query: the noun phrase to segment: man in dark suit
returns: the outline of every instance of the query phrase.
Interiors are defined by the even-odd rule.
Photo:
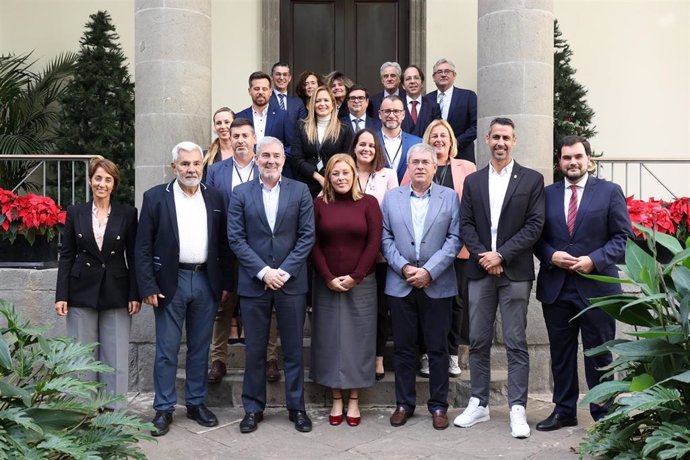
[[[453,86],[456,76],[455,66],[452,62],[442,58],[433,65],[433,78],[438,90],[426,94],[425,99],[436,101],[440,107],[442,118],[450,123],[457,138],[458,148],[457,158],[475,162],[474,143],[477,136],[477,95],[473,91]]]
[[[377,116],[384,98],[391,95],[395,95],[404,98],[406,92],[400,88],[402,70],[400,65],[396,62],[385,62],[381,65],[380,74],[381,82],[384,88],[383,91],[372,96],[370,102],[370,110],[369,114],[372,116]]]
[[[388,96],[384,99],[379,112],[379,116],[382,122],[382,126],[379,135],[384,152],[386,163],[386,167],[393,169],[397,174],[399,183],[401,182],[407,169],[407,157],[408,151],[413,145],[423,142],[421,138],[403,131],[401,125],[404,120],[405,116],[404,104],[401,98],[397,96]]]
[[[258,71],[252,73],[249,77],[249,85],[248,92],[252,100],[252,105],[236,114],[236,118],[246,118],[251,122],[255,131],[257,143],[265,136],[277,137],[283,144],[287,155],[290,155],[290,147],[292,139],[294,127],[291,122],[287,111],[280,109],[279,105],[275,105],[270,103],[272,92],[272,81],[270,76],[264,72]]]
[[[360,129],[368,128],[377,131],[381,129],[381,121],[377,118],[378,114],[375,116],[368,116],[367,113],[369,105],[369,94],[365,87],[361,85],[355,84],[350,89],[347,94],[346,99],[349,112],[348,116],[340,118],[343,122],[350,124],[353,133],[357,133]]]
[[[288,95],[288,88],[291,81],[291,71],[288,63],[278,62],[272,66],[273,87],[273,91],[270,97],[269,104],[278,107],[282,110],[287,112],[287,116],[289,125],[289,131],[294,131],[297,121],[306,117],[307,112],[301,98]]]
[[[597,347],[615,338],[615,320],[602,310],[590,309],[576,319],[572,318],[589,306],[589,299],[622,293],[620,285],[600,282],[580,276],[580,272],[618,278],[617,263],[624,259],[626,239],[632,237],[630,220],[623,192],[617,184],[598,179],[588,174],[591,151],[589,142],[581,136],[566,136],[562,141],[559,153],[559,167],[566,178],[545,188],[546,219],[542,235],[535,248],[535,254],[541,262],[537,285],[537,298],[541,301],[550,343],[552,372],[554,381],[553,401],[556,405],[552,414],[535,427],[540,431],[551,431],[577,424],[576,412],[579,393],[577,361],[579,332],[585,350]],[[611,353],[584,358],[588,388],[598,385],[605,369],[612,361]],[[605,415],[608,405],[590,404],[590,413],[596,421]]]
[[[240,431],[245,434],[256,430],[266,405],[265,360],[271,309],[275,307],[284,359],[286,401],[290,419],[298,431],[311,432],[312,424],[305,411],[303,362],[302,358],[303,334],[308,286],[307,258],[315,241],[312,199],[306,184],[280,176],[285,160],[283,146],[278,139],[265,136],[257,146],[256,161],[260,171],[260,177],[235,189],[230,202],[227,234],[230,245],[240,263],[238,290],[242,317],[246,338],[245,369],[242,398],[245,415],[240,424]]]
[[[462,245],[459,235],[460,210],[457,194],[454,190],[432,183],[437,168],[435,150],[427,144],[417,144],[411,148],[407,159],[412,178],[410,185],[397,188],[386,193],[382,206],[383,220],[382,252],[388,263],[385,291],[391,311],[393,337],[395,346],[395,376],[396,410],[389,419],[392,426],[403,426],[416,408],[415,380],[417,357],[418,327],[422,329],[424,341],[430,361],[430,375],[428,409],[432,416],[432,426],[436,429],[447,429],[448,388],[449,384],[448,365],[449,360],[447,338],[450,326],[452,298],[458,293],[453,262]]]
[[[403,80],[402,84],[405,89],[406,96],[402,98],[405,103],[406,114],[402,124],[403,131],[419,137],[423,137],[425,131],[428,126],[433,120],[442,118],[440,108],[435,100],[422,97],[422,90],[424,86],[425,77],[423,71],[415,65],[411,65],[403,72]]]
[[[489,420],[490,359],[496,311],[500,307],[508,365],[508,400],[510,408],[510,424],[513,437],[525,438],[531,435],[525,412],[528,391],[529,357],[526,336],[527,310],[534,274],[532,249],[540,235],[544,221],[543,175],[516,163],[511,156],[516,140],[513,121],[507,118],[496,118],[491,122],[486,141],[491,154],[490,165],[466,177],[461,205],[462,214],[461,235],[470,254],[466,272],[469,296],[471,397],[465,411],[455,419],[454,424],[465,428]]]
[[[156,412],[153,435],[160,436],[168,432],[177,400],[175,386],[178,353],[185,321],[187,343],[185,397],[187,416],[204,426],[215,426],[218,422],[216,417],[205,405],[207,394],[207,362],[213,322],[219,301],[225,301],[232,286],[230,256],[226,235],[226,212],[222,192],[201,183],[203,160],[202,148],[191,142],[181,142],[172,150],[172,169],[177,178],[169,183],[156,186],[144,193],[136,241],[136,273],[140,296],[144,302],[154,307],[156,330],[156,351],[154,367],[154,380],[155,396],[153,406]]]

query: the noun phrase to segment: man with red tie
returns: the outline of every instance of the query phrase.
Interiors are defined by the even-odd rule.
[[[553,401],[556,405],[552,414],[535,427],[540,431],[552,431],[567,426],[577,425],[576,406],[579,394],[577,362],[578,348],[578,334],[581,334],[584,351],[595,347],[615,338],[615,320],[602,310],[592,308],[576,319],[572,318],[589,306],[589,299],[620,293],[620,285],[599,282],[583,277],[581,272],[614,277],[618,276],[617,264],[624,256],[626,239],[632,236],[631,224],[622,190],[617,184],[599,179],[587,173],[591,157],[591,149],[588,140],[579,136],[565,136],[559,150],[559,166],[565,178],[545,188],[546,219],[542,234],[534,249],[541,263],[537,284],[537,299],[543,303],[543,313],[549,337],[554,386]],[[587,383],[589,388],[599,384],[604,371],[600,370],[611,363],[611,353],[584,358]],[[596,421],[605,415],[609,405],[591,404],[589,412]]]

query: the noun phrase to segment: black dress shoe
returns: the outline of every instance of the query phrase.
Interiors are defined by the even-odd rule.
[[[375,375],[376,382],[377,381],[379,381],[385,378],[385,372],[380,373],[376,372]]]
[[[536,425],[536,430],[541,431],[553,431],[569,426],[574,426],[578,425],[577,416],[567,416],[554,412],[550,416]]]
[[[187,418],[195,420],[198,424],[207,427],[212,427],[218,425],[218,418],[203,404],[193,406],[187,406]]]
[[[152,423],[156,429],[151,431],[151,435],[155,437],[162,436],[169,432],[169,425],[171,424],[173,417],[173,411],[156,411],[156,415],[152,421]]]
[[[250,433],[256,430],[259,422],[263,421],[263,412],[250,412],[246,413],[244,417],[240,423],[240,433]]]
[[[304,432],[310,432],[312,429],[312,423],[305,411],[290,410],[289,413],[289,420],[293,422],[297,431]]]

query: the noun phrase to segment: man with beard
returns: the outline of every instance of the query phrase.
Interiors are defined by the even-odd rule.
[[[407,168],[407,154],[409,149],[414,145],[423,142],[420,137],[407,133],[402,130],[401,125],[405,117],[404,103],[400,97],[393,95],[384,98],[379,111],[379,116],[382,123],[382,127],[379,135],[384,152],[386,163],[386,167],[393,169],[397,173],[399,182],[401,182]]]
[[[311,194],[305,184],[280,176],[286,159],[282,144],[278,139],[266,136],[257,145],[256,161],[260,173],[259,177],[235,188],[230,202],[227,235],[231,248],[239,260],[240,265],[238,286],[241,314],[246,336],[246,354],[242,398],[245,415],[239,426],[241,434],[255,431],[262,420],[266,404],[265,361],[271,311],[274,305],[284,358],[286,402],[290,420],[300,432],[311,432],[312,424],[305,411],[304,392],[304,374],[302,354],[308,280],[307,258],[315,241],[314,215]]]
[[[219,301],[226,301],[232,285],[230,254],[226,236],[227,218],[222,192],[201,183],[203,160],[202,148],[191,142],[181,142],[172,149],[172,168],[176,178],[172,182],[156,186],[144,193],[135,247],[137,256],[136,273],[140,296],[144,302],[154,307],[156,331],[156,349],[154,366],[155,412],[153,436],[162,436],[168,432],[177,400],[175,385],[177,369],[177,359],[183,328],[186,322],[186,370],[185,399],[188,417],[203,426],[214,426],[218,424],[217,418],[205,405],[207,394],[207,360],[213,322]]]
[[[624,257],[627,238],[632,237],[630,220],[623,192],[617,184],[598,179],[588,174],[591,151],[589,142],[583,137],[571,135],[563,138],[559,152],[559,167],[566,178],[545,188],[546,221],[541,237],[535,247],[535,254],[541,262],[537,285],[537,297],[542,303],[544,317],[549,338],[554,387],[553,392],[554,411],[549,417],[536,425],[538,431],[551,431],[577,424],[576,412],[579,393],[577,360],[578,350],[578,333],[582,335],[583,350],[595,348],[615,338],[615,320],[602,310],[590,309],[577,318],[572,318],[589,306],[589,299],[622,293],[620,284],[603,283],[580,276],[580,272],[618,278],[617,264]],[[612,357],[610,353],[584,358],[586,378],[589,389],[599,384],[605,368],[611,363]],[[609,405],[590,404],[590,413],[595,421],[604,416]]]
[[[508,399],[510,410],[510,422],[512,437],[527,438],[530,434],[525,411],[528,391],[529,359],[526,336],[527,310],[534,274],[532,250],[541,233],[544,222],[544,183],[542,175],[515,162],[512,157],[512,150],[516,142],[513,121],[507,118],[496,118],[491,122],[486,141],[490,151],[490,162],[488,166],[468,176],[465,180],[461,206],[461,235],[470,254],[466,272],[468,280],[470,348],[469,364],[471,379],[471,396],[466,410],[455,419],[454,425],[466,428],[489,420],[490,358],[497,307],[501,310],[503,340],[506,350],[508,366]]]
[[[407,95],[404,97],[406,114],[402,124],[403,131],[418,136],[422,138],[427,127],[433,120],[441,118],[441,113],[440,108],[437,103],[433,98],[424,98],[422,94],[425,78],[424,73],[417,65],[410,65],[403,73],[403,79],[402,84]]]

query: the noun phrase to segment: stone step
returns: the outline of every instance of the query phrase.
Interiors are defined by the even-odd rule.
[[[242,407],[242,393],[243,369],[231,368],[221,382],[214,384],[209,384],[207,405],[215,407],[221,406]],[[360,390],[360,404],[366,406],[384,406],[393,407],[395,403],[395,381],[393,371],[387,371],[386,376],[372,387]],[[459,378],[450,378],[449,395],[448,399],[451,406],[456,408],[465,407],[470,396],[470,378],[469,371],[464,370]],[[507,371],[501,370],[492,370],[490,405],[507,404]],[[326,388],[307,379],[305,381],[305,401],[308,407],[323,407],[330,404],[330,397],[329,392]],[[267,383],[267,406],[284,406],[285,402],[284,393],[284,375],[281,369],[281,381],[274,383]],[[423,405],[428,397],[428,379],[417,376],[416,385],[416,390],[418,397],[418,404]],[[178,370],[177,377],[177,389],[180,400],[183,401],[185,376],[184,370]],[[309,370],[305,368],[305,376],[309,375]]]

